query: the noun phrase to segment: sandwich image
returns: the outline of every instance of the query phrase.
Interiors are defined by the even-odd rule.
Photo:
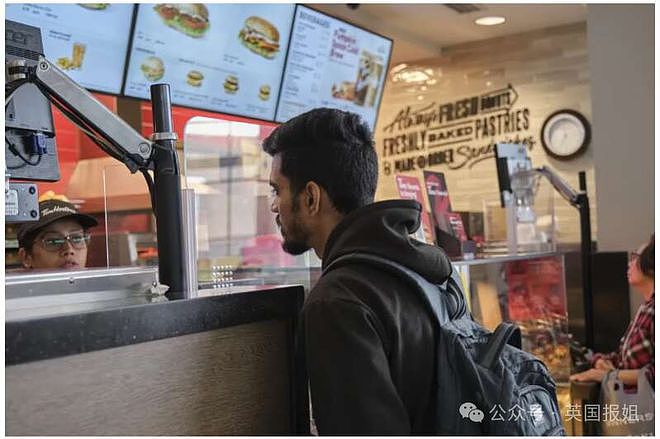
[[[225,80],[224,85],[225,92],[229,94],[234,94],[238,91],[239,87],[239,81],[237,77],[233,75],[228,75]]]
[[[200,87],[204,78],[203,74],[201,72],[194,70],[190,70],[192,71],[188,72],[186,82],[190,85],[196,87]]]
[[[175,29],[193,38],[200,38],[205,34],[209,27],[208,10],[204,4],[191,3],[189,4],[155,4],[154,9],[166,25]]]
[[[269,85],[262,85],[259,90],[259,94],[258,96],[261,100],[266,101],[270,98],[270,95],[271,89]]]
[[[254,52],[266,58],[271,59],[275,57],[279,50],[279,42],[280,36],[276,27],[266,20],[255,16],[251,16],[245,20],[244,26],[239,33],[239,38],[244,45]]]
[[[163,61],[159,58],[154,56],[150,56],[144,59],[140,67],[143,74],[148,81],[153,82],[160,80],[164,74],[164,66]]]
[[[109,7],[110,4],[106,3],[82,3],[77,5],[87,9],[94,10],[103,10]]]

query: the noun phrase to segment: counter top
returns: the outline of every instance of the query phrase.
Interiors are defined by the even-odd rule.
[[[535,259],[559,255],[561,253],[555,252],[543,252],[541,253],[525,253],[514,255],[505,255],[483,256],[478,257],[474,259],[466,260],[462,259],[458,260],[451,260],[452,264],[457,265],[477,265],[495,263],[502,263],[523,260]]]
[[[260,287],[245,287],[229,290],[200,291],[199,297],[165,302],[121,306],[91,311],[67,313],[55,315],[5,320],[5,366],[88,352],[216,329],[258,321],[281,319],[296,319],[304,301],[304,291],[302,286],[264,286]]]

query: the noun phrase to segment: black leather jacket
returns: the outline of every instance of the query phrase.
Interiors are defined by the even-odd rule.
[[[311,386],[313,413],[320,435],[381,435],[434,434],[434,403],[432,396],[435,369],[434,360],[435,345],[433,321],[417,292],[411,290],[401,279],[370,266],[350,265],[337,268],[322,276],[307,298],[303,310],[303,323],[307,362]],[[440,248],[418,242],[409,236],[419,227],[421,206],[413,200],[391,200],[368,205],[346,216],[329,236],[323,259],[323,268],[342,255],[357,251],[370,253],[389,258],[414,270],[434,283],[443,283],[451,273],[450,260]]]

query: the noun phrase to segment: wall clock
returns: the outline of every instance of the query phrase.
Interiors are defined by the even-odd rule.
[[[541,130],[541,134],[542,146],[549,155],[557,159],[564,160],[571,159],[583,153],[590,141],[591,135],[590,124],[584,116],[575,110],[564,109],[551,114],[544,123]]]

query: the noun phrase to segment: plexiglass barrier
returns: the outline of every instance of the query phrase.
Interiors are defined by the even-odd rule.
[[[272,212],[269,179],[271,158],[261,150],[261,142],[273,130],[272,126],[200,117],[195,117],[187,123],[184,130],[184,186],[195,191],[197,250],[197,277],[201,288],[227,288],[244,285],[303,284],[306,288],[310,287],[312,269],[321,265],[312,251],[295,257],[284,252],[281,246],[281,237]]]
[[[149,191],[143,175],[139,173],[132,174],[124,165],[114,160],[110,160],[102,166],[101,174],[104,193],[103,201],[104,205],[99,207],[104,214],[102,221],[105,228],[105,246],[107,250],[107,267],[144,266],[157,266],[158,260],[155,221],[152,209]]]
[[[555,209],[555,192],[551,184],[538,174],[529,179],[526,190],[519,192],[510,205],[503,208],[499,197],[487,197],[482,200],[483,210],[485,239],[486,243],[483,248],[484,253],[489,254],[513,255],[518,254],[529,254],[555,251],[558,233]]]

